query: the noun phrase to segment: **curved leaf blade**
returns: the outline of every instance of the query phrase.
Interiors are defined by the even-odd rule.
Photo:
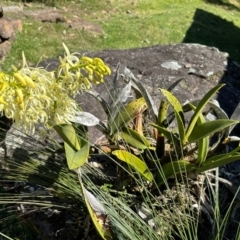
[[[134,169],[138,172],[149,181],[151,182],[153,180],[153,176],[152,174],[145,163],[140,159],[134,155],[126,151],[122,150],[116,150],[111,153],[116,156],[119,160],[123,161],[128,164]]]
[[[111,128],[111,133],[114,135],[116,132],[121,130],[123,126],[127,124],[130,120],[134,119],[136,116],[142,112],[147,109],[147,105],[144,98],[142,97],[132,101],[128,104],[122,108],[113,121],[109,121],[109,125]]]
[[[74,127],[72,125],[68,124],[59,124],[61,125],[56,125],[53,127],[55,130],[64,141],[65,142],[73,149],[76,151],[80,150],[80,146],[79,139]]]
[[[240,159],[240,154],[238,153],[236,153],[232,155],[226,157],[226,154],[222,154],[214,157],[214,160],[213,158],[209,159],[207,159],[203,165],[201,167],[197,168],[196,172],[197,174],[201,172],[209,170],[215,168],[220,167],[224,165],[228,164],[232,162],[237,161]]]
[[[183,111],[181,104],[177,98],[170,92],[164,89],[160,89],[162,88],[159,89],[162,93],[167,99],[170,104],[171,104],[174,109],[175,114],[177,122],[179,135],[181,141],[182,143],[185,137],[185,128],[184,123],[185,125]]]
[[[74,119],[72,120],[75,122],[85,126],[95,126],[99,124],[100,122],[100,120],[92,114],[88,112],[80,111],[76,114],[76,115]]]
[[[213,88],[201,99],[196,108],[188,126],[185,137],[184,142],[188,142],[190,140],[188,139],[192,132],[199,117],[199,116],[202,112],[209,101],[214,94],[221,88],[226,84],[221,84],[219,85],[218,85]]]
[[[82,146],[80,150],[76,151],[69,145],[65,142],[64,143],[65,151],[67,162],[69,169],[76,169],[82,166],[87,160],[89,156],[90,145],[89,145],[87,141],[86,142],[83,146]]]
[[[198,145],[198,151],[196,163],[198,166],[205,162],[206,159],[208,154],[209,148],[209,144],[210,140],[208,139],[211,137],[207,136],[199,140]],[[202,113],[200,115],[199,113],[199,118],[197,122],[197,124],[201,124],[206,122],[206,121]],[[189,106],[194,110],[197,108],[189,102]]]
[[[151,124],[150,125],[157,129],[159,133],[161,133],[170,141],[174,143],[174,145],[179,146],[180,146],[180,142],[178,138],[171,132],[173,131],[170,131],[167,129],[163,127],[161,127],[153,123]]]
[[[235,124],[239,123],[240,122],[235,120],[217,119],[219,120],[215,120],[203,123],[195,126],[192,131],[191,134],[188,139],[189,142],[194,142],[199,140],[203,138],[211,135],[228,127]]]
[[[143,136],[136,131],[132,129],[125,127],[122,129],[122,133],[120,133],[120,137],[129,144],[136,148],[144,150],[150,147],[150,142]]]

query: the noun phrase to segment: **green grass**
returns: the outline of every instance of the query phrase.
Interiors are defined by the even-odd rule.
[[[30,64],[36,64],[42,58],[50,58],[55,57],[62,52],[62,42],[65,42],[71,51],[83,50],[86,51],[92,51],[106,49],[120,49],[141,47],[159,44],[167,44],[185,42],[193,42],[218,47],[220,50],[229,52],[231,57],[236,60],[240,60],[240,44],[239,40],[240,30],[240,9],[236,1],[227,4],[220,0],[217,4],[208,3],[214,1],[192,0],[180,0],[176,1],[170,0],[136,0],[132,1],[120,0],[121,1],[111,0],[107,2],[103,0],[80,1],[78,0],[74,2],[66,1],[55,1],[55,5],[57,9],[66,9],[65,15],[69,20],[75,15],[99,24],[103,27],[105,33],[103,36],[99,36],[79,30],[69,28],[61,23],[42,23],[29,18],[20,17],[23,21],[23,31],[17,35],[17,40],[13,45],[11,53],[2,66],[3,71],[9,71],[12,64],[19,66],[21,63],[21,54],[23,50]],[[46,8],[50,6],[35,2],[32,3],[32,9]],[[12,5],[20,3],[6,2],[6,5]],[[45,3],[51,3],[51,1],[45,1]],[[205,13],[204,17],[200,16]]]

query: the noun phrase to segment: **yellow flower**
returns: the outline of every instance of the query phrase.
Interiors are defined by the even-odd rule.
[[[108,66],[99,58],[91,58],[86,56],[78,57],[75,53],[71,54],[65,45],[64,46],[66,53],[63,58],[59,58],[60,64],[58,68],[55,72],[49,72],[45,69],[28,67],[24,55],[23,56],[23,66],[20,70],[13,66],[13,73],[7,74],[0,72],[0,111],[3,111],[6,117],[13,119],[17,127],[28,133],[34,134],[36,124],[40,123],[48,127],[58,124],[65,123],[70,123],[80,109],[77,102],[74,99],[75,96],[83,91],[89,90],[92,86],[92,84],[98,84],[104,81],[104,76],[110,74],[111,72]]]

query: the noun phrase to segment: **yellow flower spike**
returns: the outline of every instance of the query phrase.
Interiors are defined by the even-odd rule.
[[[104,82],[103,77],[103,75],[98,72],[95,72],[94,75],[95,81],[100,82],[98,83]]]
[[[82,83],[82,75],[78,70],[76,73],[76,79],[79,85],[83,84]]]
[[[31,77],[30,79],[30,77],[26,75],[25,77],[24,75],[24,79],[29,87],[34,88],[35,88],[35,85],[32,79]]]
[[[24,108],[24,103],[23,102],[19,104],[19,107],[22,111]]]
[[[6,89],[8,85],[8,83],[6,82],[2,82],[2,84],[0,88],[0,92],[4,92]]]
[[[107,65],[103,65],[105,66],[105,72],[108,74],[106,75],[111,75],[111,70]]]
[[[86,77],[83,77],[83,80],[85,85],[88,90],[90,89],[92,85],[91,84]]]
[[[4,105],[8,103],[5,101],[3,96],[0,96],[0,104],[4,104]]]
[[[98,65],[98,71],[102,74],[106,75],[110,75],[111,73],[110,69],[105,65]]]
[[[15,90],[15,91],[17,95],[17,101],[19,104],[23,103],[23,96],[22,89],[19,88]]]
[[[98,68],[94,65],[90,64],[88,66],[86,66],[94,71]]]
[[[27,85],[26,81],[25,81],[23,76],[19,73],[14,73],[13,75],[15,79],[16,80],[20,82],[22,86],[27,86]]]
[[[92,82],[96,84],[99,84],[96,82],[94,82],[94,79],[93,74],[89,74],[88,77],[88,79]]]
[[[66,59],[66,60],[70,67],[74,67],[75,65],[70,59]]]
[[[105,65],[102,59],[98,58],[94,58],[93,60],[93,64],[100,65]]]
[[[83,56],[79,59],[80,63],[82,60],[82,62],[86,62],[90,64],[94,63],[93,62],[93,59],[85,56]]]
[[[87,65],[84,69],[90,74],[88,75],[92,75],[93,74],[93,70],[88,66]]]

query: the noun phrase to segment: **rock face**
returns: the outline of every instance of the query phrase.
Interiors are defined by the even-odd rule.
[[[173,93],[183,102],[187,100],[200,99],[206,94],[206,92],[219,83],[225,83],[226,85],[216,96],[222,107],[230,116],[240,100],[240,67],[228,58],[228,53],[219,52],[218,49],[197,44],[176,44],[172,45],[165,45],[134,49],[120,50],[107,50],[100,52],[90,53],[91,57],[97,56],[101,58],[109,65],[113,72],[112,76],[106,78],[105,84],[97,86],[97,91],[108,101],[108,92],[111,87],[113,77],[117,64],[121,63],[120,73],[123,73],[124,67],[128,67],[136,77],[140,79],[153,98],[157,105],[162,97],[158,88],[163,88],[167,89],[172,83],[179,79],[184,78],[184,80],[174,89]],[[79,101],[84,111],[88,111],[103,119],[107,118],[96,100],[87,94],[79,95]],[[51,59],[42,62],[40,65],[52,69],[56,68],[58,64],[58,59]],[[94,132],[93,135],[93,140],[100,136]]]
[[[10,51],[11,49],[11,42],[15,40],[16,38],[15,33],[18,31],[22,31],[22,21],[20,20],[11,20],[5,17],[4,16],[4,10],[0,5],[0,63],[2,62]]]

